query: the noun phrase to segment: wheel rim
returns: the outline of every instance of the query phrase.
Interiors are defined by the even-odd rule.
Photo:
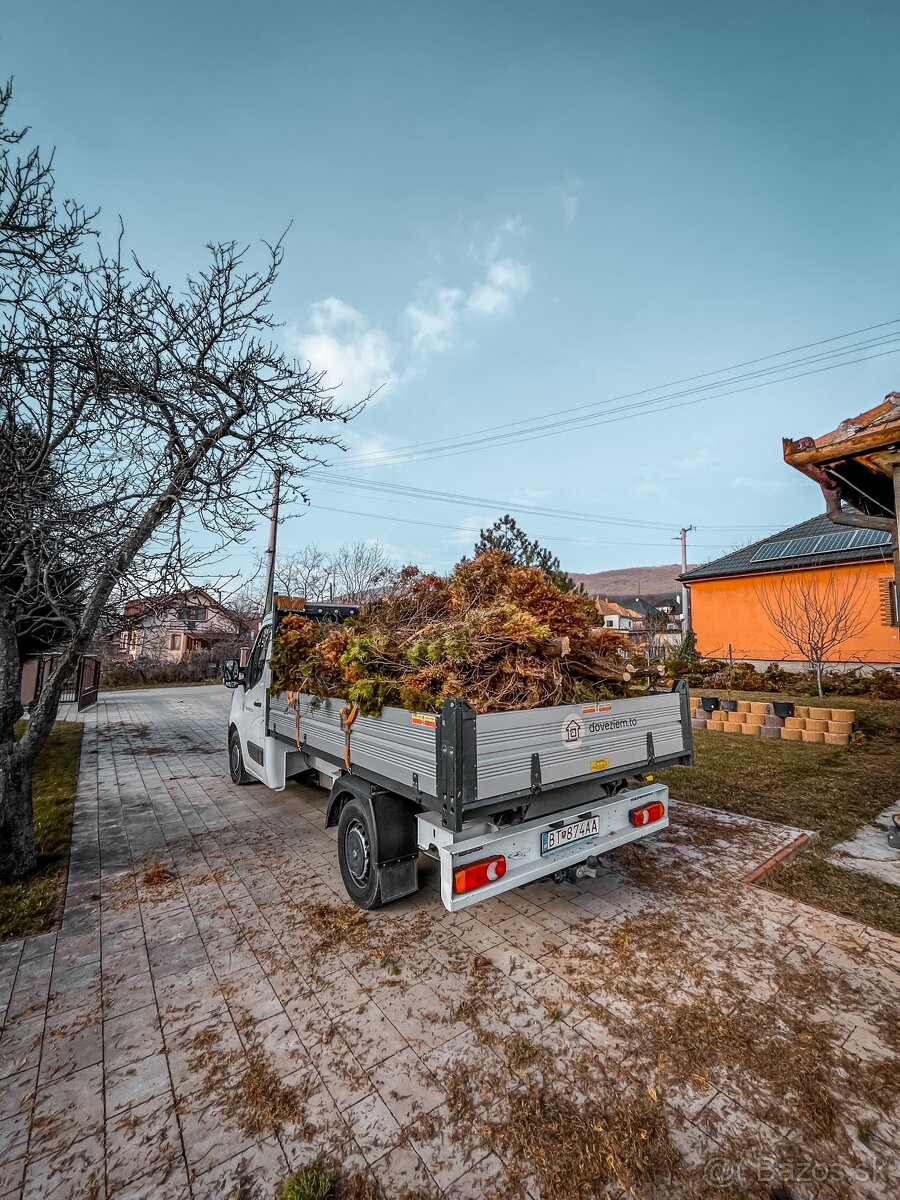
[[[345,858],[349,874],[357,886],[364,887],[368,880],[370,871],[370,850],[369,841],[366,829],[359,820],[354,820],[348,825],[344,839]]]
[[[239,745],[236,739],[233,739],[231,744],[230,759],[231,772],[233,776],[237,776],[240,770],[241,758]]]

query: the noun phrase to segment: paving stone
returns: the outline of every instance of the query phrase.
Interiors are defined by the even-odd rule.
[[[53,1076],[62,1077],[90,1066],[101,1063],[103,1055],[102,1030],[99,1010],[85,1012],[81,1011],[62,1014],[47,1020],[39,1076],[42,1088]]]
[[[41,1057],[41,1047],[43,1038],[44,1018],[40,1016],[24,1016],[16,1021],[8,1018],[0,1037],[0,1080],[6,1079],[11,1075],[16,1075],[23,1070],[36,1069]]]
[[[452,1141],[448,1127],[443,1127],[434,1133],[430,1127],[417,1123],[408,1131],[410,1144],[439,1188],[450,1195],[463,1197],[464,1193],[451,1190],[457,1181],[474,1167],[487,1154],[483,1148],[464,1145]]]
[[[163,1040],[156,1003],[107,1019],[103,1023],[103,1040],[104,1062],[107,1072],[163,1051]]]
[[[381,1158],[372,1163],[372,1172],[386,1195],[390,1197],[408,1194],[438,1196],[436,1185],[418,1154],[411,1147],[396,1146]],[[485,1196],[484,1192],[471,1192],[472,1198]],[[456,1192],[461,1197],[466,1193]]]
[[[344,1119],[350,1128],[356,1142],[368,1163],[376,1161],[402,1140],[403,1132],[389,1109],[378,1093],[373,1092],[350,1107],[343,1112]]]
[[[101,1136],[87,1136],[61,1149],[30,1161],[26,1168],[22,1200],[71,1200],[75,1197],[89,1197],[93,1200],[104,1200],[106,1193],[104,1182],[104,1144]]]
[[[197,933],[192,936],[149,944],[149,955],[151,971],[156,981],[174,975],[181,976],[187,971],[205,967],[209,962],[204,943]]]
[[[71,1074],[51,1079],[46,1085],[39,1086],[36,1093],[31,1142],[33,1153],[57,1156],[81,1139],[101,1137],[104,1119],[102,1066],[98,1063]]]
[[[146,1100],[106,1120],[106,1165],[107,1185],[111,1195],[117,1195],[120,1189],[136,1180],[144,1181],[150,1177],[161,1187],[181,1165],[182,1153],[179,1128],[172,1099],[157,1096]]]
[[[287,1161],[279,1143],[275,1138],[267,1138],[248,1147],[204,1173],[192,1176],[192,1200],[224,1200],[228,1197],[238,1197],[242,1200],[270,1200],[277,1192],[288,1173]]]
[[[407,1049],[399,1052],[370,1069],[369,1077],[396,1121],[404,1128],[411,1124],[415,1119],[437,1107],[444,1099],[444,1093],[435,1080],[433,1073],[412,1049]]]
[[[225,1112],[222,1106],[204,1097],[197,1095],[179,1104],[178,1115],[188,1167],[192,1174],[203,1174],[232,1160],[237,1155],[244,1154],[255,1145],[254,1139],[242,1133],[234,1118]]]
[[[107,1118],[116,1116],[135,1105],[152,1097],[167,1096],[171,1093],[168,1059],[164,1053],[157,1053],[111,1070],[107,1067],[105,1077],[105,1101]]]
[[[24,1145],[21,1153],[0,1156],[0,1196],[5,1200],[18,1200],[22,1186],[27,1162]]]

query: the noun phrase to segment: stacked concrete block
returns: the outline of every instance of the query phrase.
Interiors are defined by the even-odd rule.
[[[848,744],[852,739],[854,728],[855,712],[851,710],[831,709],[825,740],[827,744]]]
[[[813,744],[845,745],[852,741],[855,716],[853,710],[832,709],[811,705],[795,705],[793,717],[781,717],[775,714],[772,703],[765,701],[736,701],[734,710],[717,709],[708,714],[703,708],[700,697],[691,697],[691,715],[693,727],[706,729],[712,732],[722,732],[760,737],[769,740],[801,741]]]
[[[690,696],[690,703],[691,723],[693,728],[698,729],[707,728],[708,724],[709,714],[702,707],[700,697]]]

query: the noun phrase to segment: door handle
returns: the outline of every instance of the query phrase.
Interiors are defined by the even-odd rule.
[[[253,704],[254,707],[261,707],[261,702],[259,701],[254,701]]]

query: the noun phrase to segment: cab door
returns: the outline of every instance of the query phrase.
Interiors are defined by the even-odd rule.
[[[271,624],[266,624],[261,628],[254,645],[244,674],[243,717],[242,725],[245,733],[244,758],[246,769],[265,781],[265,757],[264,753],[267,709],[266,696],[269,679],[268,661],[271,642]]]

